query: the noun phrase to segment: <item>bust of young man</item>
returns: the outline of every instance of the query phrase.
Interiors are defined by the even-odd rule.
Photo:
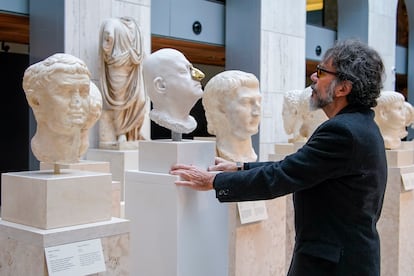
[[[384,140],[385,147],[388,149],[394,149],[398,148],[401,144],[401,139],[407,136],[406,125],[406,108],[404,96],[401,93],[393,91],[382,91],[379,98],[377,100],[377,105],[374,109],[375,113],[375,120],[379,127]]]
[[[258,79],[252,74],[236,70],[228,70],[220,73],[210,79],[206,86],[202,102],[206,115],[208,132],[216,136],[216,142],[217,156],[230,160],[243,162],[256,161],[257,155],[252,147],[251,136],[257,133],[261,115],[261,98]]]
[[[29,106],[32,108],[37,124],[36,132],[31,141],[31,147],[34,155],[40,161],[50,163],[76,163],[86,151],[89,143],[88,136],[88,131],[99,118],[102,110],[102,97],[97,87],[91,82],[89,70],[83,61],[71,55],[58,53],[30,66],[24,73],[23,86]]]
[[[202,97],[203,91],[200,81],[204,78],[204,74],[190,63],[182,53],[174,49],[167,48],[156,51],[143,60],[143,76],[145,89],[153,105],[153,109],[149,112],[150,119],[159,125],[177,133],[190,133],[196,128],[197,123],[193,117],[189,115],[190,111],[197,101]]]

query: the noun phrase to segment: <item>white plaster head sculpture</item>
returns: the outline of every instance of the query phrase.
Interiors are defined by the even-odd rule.
[[[374,109],[375,113],[375,120],[379,127],[384,140],[385,147],[388,149],[394,149],[398,148],[401,144],[401,139],[407,136],[406,125],[407,121],[406,116],[406,112],[405,101],[404,97],[401,93],[393,91],[382,91],[380,95],[377,99],[377,105]]]
[[[312,91],[312,88],[309,86],[302,90],[301,107],[303,111],[303,121],[302,125],[300,129],[300,135],[308,140],[313,133],[324,121],[328,120],[327,116],[323,110],[319,108],[317,109],[313,109],[310,104]]]
[[[406,101],[404,102],[405,106],[406,122],[406,126],[409,127],[413,127],[414,121],[414,107],[408,102]]]
[[[309,86],[303,90],[295,90],[287,91],[284,96],[284,100],[282,110],[282,115],[284,127],[286,134],[293,136],[287,140],[291,143],[298,142],[305,142],[312,134],[321,123],[328,119],[325,113],[320,109],[313,110],[310,106],[311,88]]]
[[[101,127],[101,131],[108,131],[112,130],[113,135],[101,135],[101,137],[111,137],[118,142],[133,141],[144,139],[144,135],[141,132],[145,117],[148,112],[146,97],[142,82],[142,71],[141,64],[144,56],[142,38],[139,26],[133,18],[125,17],[118,18],[109,18],[102,22],[100,29],[100,41],[99,53],[101,65],[100,72],[100,78],[102,93],[105,103],[104,111],[106,119],[108,117],[112,119],[101,123],[113,124],[110,126]],[[101,145],[105,142],[110,143],[115,141],[101,141]]]
[[[304,137],[300,136],[300,129],[303,122],[301,106],[301,100],[300,98],[302,94],[302,90],[289,90],[284,95],[284,99],[282,108],[282,112],[283,126],[285,131],[287,135],[292,135],[292,138],[289,138],[288,142],[304,141]]]
[[[102,108],[102,98],[98,89],[90,80],[90,73],[85,63],[81,60],[71,55],[58,53],[28,67],[24,73],[23,86],[29,106],[32,108],[37,124],[36,132],[31,141],[31,147],[35,156],[39,161],[58,164],[78,162],[89,146],[88,131],[99,118]]]
[[[261,116],[261,97],[258,79],[253,74],[237,70],[230,70],[219,73],[209,80],[205,87],[202,103],[205,110],[208,132],[216,137],[216,141],[217,155],[229,160],[246,162],[251,161],[256,161],[257,155],[252,147],[251,136],[257,134]]]
[[[165,48],[154,52],[145,58],[143,64],[143,73],[145,89],[153,104],[153,108],[150,112],[150,119],[159,125],[168,129],[176,133],[190,133],[196,128],[197,124],[196,120],[189,114],[196,102],[202,97],[203,93],[202,87],[200,81],[204,78],[204,74],[192,65],[182,53],[177,50],[169,48]]]

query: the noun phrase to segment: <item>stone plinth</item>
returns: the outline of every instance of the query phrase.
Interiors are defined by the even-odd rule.
[[[110,166],[109,162],[98,161],[88,160],[80,160],[78,163],[62,164],[59,165],[61,169],[70,169],[75,170],[90,171],[99,172],[110,173]],[[40,162],[40,170],[53,170],[54,168],[54,164],[42,162]]]
[[[274,154],[269,154],[269,156],[268,160],[271,161],[278,161],[284,159],[287,155],[291,154],[295,151],[295,147],[293,143],[278,143],[274,145]]]
[[[151,172],[141,171],[127,171],[125,175],[125,217],[131,221],[131,259],[134,260],[131,265],[131,275],[207,276],[216,275],[227,275],[228,267],[228,214],[227,205],[218,202],[213,191],[205,192],[199,192],[183,187],[178,187],[173,183],[179,178],[168,173],[171,165],[178,162],[194,164],[205,168],[214,163],[215,151],[215,143],[210,141],[185,141],[181,142],[155,141],[147,141],[143,147],[140,142],[140,154],[149,158],[140,158],[140,168],[148,168]],[[149,164],[141,163],[148,160]],[[154,163],[156,157],[158,162]]]
[[[286,224],[285,237],[285,270],[284,275],[288,271],[293,253],[295,238],[294,215],[294,210],[292,193],[281,198],[285,199],[286,203],[285,204],[286,215],[285,220]],[[275,144],[275,155],[269,155],[269,161],[278,161],[284,159],[286,156],[296,152],[299,148],[303,146],[303,142],[297,142],[293,143],[281,143]]]
[[[44,249],[48,247],[57,246],[82,241],[96,239],[101,239],[106,268],[106,271],[93,275],[102,276],[125,276],[133,274],[129,274],[129,221],[117,218],[113,218],[107,221],[60,228],[48,230],[44,230],[10,222],[5,221],[0,219],[0,275],[48,276]]]
[[[63,169],[60,174],[54,174],[53,171],[33,171],[10,173],[6,173],[2,174],[2,216],[3,220],[13,222],[43,229],[49,229],[107,220],[111,219],[111,212],[112,200],[111,195],[112,185],[111,174],[105,173]]]
[[[401,149],[386,150],[386,154],[387,162],[389,167],[398,167],[409,166],[413,164],[414,164],[414,157],[413,150],[411,149],[405,149],[399,148]]]
[[[89,160],[100,161],[104,161],[109,162],[110,166],[110,171],[112,174],[112,179],[115,181],[119,181],[121,186],[121,201],[125,200],[124,199],[124,186],[125,170],[138,170],[138,150],[120,150],[98,149],[88,149],[85,159]]]
[[[110,162],[87,160],[80,160],[78,163],[64,164],[59,165],[61,169],[67,169],[88,171],[111,173],[110,168]],[[120,181],[116,181],[112,180],[112,211],[111,213],[113,217],[122,217],[121,210],[121,185]],[[40,165],[40,170],[54,170],[54,164],[41,162]]]
[[[413,149],[406,149],[402,148],[397,150],[387,150],[388,172],[388,178],[382,213],[378,225],[378,229],[381,241],[381,275],[387,276],[390,275],[397,276],[414,275],[414,267],[411,262],[414,258],[414,238],[413,234],[414,226],[414,191],[410,183],[413,178],[414,172],[414,165],[412,161]]]
[[[172,165],[177,163],[190,164],[207,169],[208,166],[214,164],[215,150],[215,142],[200,140],[185,140],[177,142],[174,142],[170,140],[155,140],[153,141],[140,141],[139,148],[140,146],[139,163],[139,171],[162,173],[168,173]]]

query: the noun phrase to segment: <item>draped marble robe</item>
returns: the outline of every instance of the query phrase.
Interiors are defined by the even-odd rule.
[[[100,45],[101,75],[100,79],[101,83],[101,88],[105,104],[105,109],[114,111],[112,121],[114,125],[115,134],[118,142],[141,140],[143,137],[141,130],[147,110],[146,105],[146,97],[142,82],[142,78],[141,63],[144,55],[142,47],[141,35],[139,27],[134,19],[126,17],[119,18],[111,18],[104,21],[101,26],[100,35]]]

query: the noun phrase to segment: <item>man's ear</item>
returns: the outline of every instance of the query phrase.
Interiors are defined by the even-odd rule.
[[[338,86],[339,89],[337,89],[335,94],[336,94],[337,97],[342,97],[346,96],[351,92],[352,88],[352,83],[350,81],[346,80],[344,81],[342,81]]]
[[[157,77],[153,80],[154,86],[157,92],[162,94],[166,93],[166,90],[167,86],[165,80],[161,77]]]

